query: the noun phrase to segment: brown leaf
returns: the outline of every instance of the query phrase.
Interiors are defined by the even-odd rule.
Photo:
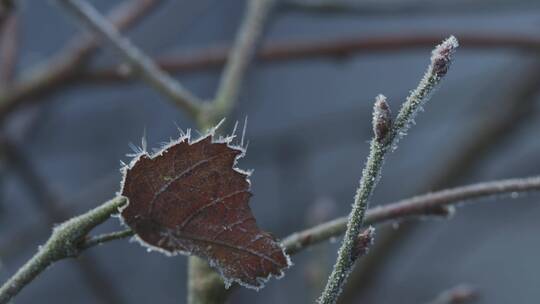
[[[135,231],[142,244],[168,254],[193,254],[205,259],[222,274],[227,285],[234,281],[251,288],[261,288],[270,275],[283,276],[283,270],[289,266],[289,260],[279,243],[269,234],[259,229],[249,206],[250,191],[249,174],[235,167],[236,161],[244,155],[244,149],[230,144],[233,136],[217,139],[212,132],[191,143],[189,133],[152,155],[142,150],[125,169],[124,179],[121,194],[128,198],[129,204],[120,212],[124,222]]]

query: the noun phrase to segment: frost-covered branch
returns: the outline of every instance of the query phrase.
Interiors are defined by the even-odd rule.
[[[428,99],[432,91],[446,73],[450,65],[452,56],[458,45],[457,40],[452,36],[436,47],[432,54],[431,63],[417,88],[411,93],[403,105],[394,123],[390,126],[382,120],[381,113],[389,109],[383,96],[379,96],[375,104],[373,126],[377,132],[378,124],[385,125],[386,131],[381,135],[376,132],[371,144],[370,151],[354,201],[353,208],[348,218],[347,229],[335,264],[326,286],[318,302],[322,304],[331,304],[335,303],[352,268],[355,260],[352,255],[356,238],[362,229],[365,212],[368,207],[369,200],[379,178],[386,153],[393,149],[401,137],[406,134],[416,114]]]
[[[138,75],[173,102],[178,106],[182,108],[192,116],[197,116],[200,110],[201,104],[198,98],[193,95],[170,76],[164,72],[148,57],[126,38],[121,36],[118,30],[103,16],[93,7],[85,1],[79,0],[58,0],[57,2],[64,7],[95,33],[107,41],[128,64],[132,68],[134,73]]]
[[[228,54],[227,61],[213,102],[200,113],[197,120],[200,129],[205,129],[214,125],[232,110],[238,100],[238,96],[249,65],[255,54],[256,49],[264,31],[264,27],[276,0],[248,0],[242,23],[237,32],[234,44]],[[188,304],[203,304],[222,303],[227,296],[221,276],[209,266],[207,262],[195,256],[191,256],[189,260],[188,273]]]
[[[76,257],[81,251],[81,244],[86,236],[93,228],[107,220],[112,214],[116,213],[119,207],[126,203],[125,197],[116,197],[89,211],[79,216],[73,218],[55,227],[51,236],[47,242],[39,248],[37,253],[10,278],[0,289],[0,304],[7,303],[23,288],[50,265],[59,260],[71,257]]]
[[[6,86],[12,82],[15,75],[15,71],[18,55],[19,36],[18,23],[18,16],[12,12],[6,18],[2,27],[0,25],[0,90],[4,90]]]
[[[510,179],[473,184],[425,194],[369,209],[366,213],[363,223],[364,226],[379,224],[389,221],[399,221],[414,218],[447,216],[452,214],[453,207],[459,204],[479,201],[480,199],[504,197],[508,196],[512,198],[518,197],[523,193],[540,191],[540,176]],[[282,243],[290,255],[310,246],[343,234],[347,227],[347,217],[341,217],[293,234],[285,238]]]

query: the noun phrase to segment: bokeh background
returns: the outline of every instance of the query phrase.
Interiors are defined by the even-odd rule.
[[[350,0],[346,11],[316,11],[283,6],[277,7],[268,23],[263,45],[282,42],[374,41],[378,39],[429,37],[438,41],[448,36],[523,40],[531,43],[482,45],[462,43],[449,74],[398,150],[387,158],[382,179],[371,202],[375,206],[431,190],[478,181],[540,174],[540,111],[538,94],[540,89],[540,2],[529,0],[426,1],[414,0],[371,1]],[[286,60],[255,60],[244,83],[238,104],[224,128],[231,131],[233,122],[249,117],[246,135],[250,143],[247,155],[238,165],[243,169],[253,169],[251,206],[260,226],[280,237],[332,218],[347,214],[368,150],[372,102],[379,92],[386,95],[392,108],[396,110],[419,80],[427,66],[432,46],[424,44],[410,47],[359,49],[337,56],[331,54]],[[42,96],[10,113],[3,121],[0,197],[0,279],[4,281],[29,258],[50,234],[53,223],[86,210],[113,196],[120,186],[120,161],[128,161],[129,143],[139,144],[145,131],[150,148],[179,135],[176,126],[194,128],[194,122],[141,81],[119,83],[77,83]],[[399,223],[379,228],[374,249],[358,266],[344,295],[342,303],[425,303],[446,289],[465,282],[479,289],[478,303],[536,303],[540,297],[540,211],[539,196],[531,195],[522,198],[490,200],[461,208],[451,220],[428,220],[413,224]],[[156,252],[149,253],[136,243],[120,240],[89,250],[80,259],[57,262],[19,294],[14,303],[184,303],[186,289],[186,257],[169,258]],[[183,54],[231,44],[244,12],[245,1],[233,0],[165,1],[125,35],[151,56]],[[339,240],[330,241],[293,257],[294,265],[281,280],[271,280],[261,292],[239,289],[233,293],[230,303],[312,303],[320,292],[333,263]],[[72,37],[82,33],[74,20],[52,1],[25,1],[18,7],[20,48],[17,68],[20,72],[53,56]],[[217,67],[175,73],[175,78],[199,96],[210,99],[214,95],[221,69]],[[119,63],[118,57],[105,45],[92,59],[91,68],[104,67]],[[91,0],[102,13],[121,1]],[[112,219],[96,232],[118,229],[117,219]]]

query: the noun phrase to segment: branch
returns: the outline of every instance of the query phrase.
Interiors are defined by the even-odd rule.
[[[457,40],[452,36],[436,47],[432,54],[431,63],[419,85],[409,96],[403,105],[394,123],[390,127],[388,108],[384,96],[379,96],[375,104],[373,126],[375,130],[375,136],[371,142],[370,153],[360,181],[360,185],[356,194],[352,210],[348,219],[347,229],[335,264],[326,286],[318,302],[322,304],[331,304],[335,303],[352,268],[356,258],[352,255],[356,238],[359,234],[363,224],[365,212],[368,207],[369,200],[379,178],[386,153],[393,149],[399,140],[408,130],[416,114],[429,98],[432,91],[445,75],[451,62],[451,57],[458,45]]]
[[[51,236],[47,242],[39,248],[37,253],[10,278],[0,289],[0,304],[8,303],[18,292],[33,280],[38,275],[49,266],[56,261],[70,257],[75,257],[81,252],[79,245],[81,241],[93,228],[107,220],[111,214],[116,213],[119,207],[126,203],[125,197],[116,197],[104,203],[100,206],[81,215],[73,218],[54,228]]]
[[[248,0],[242,23],[237,32],[234,44],[229,52],[224,70],[213,102],[202,112],[197,121],[201,129],[210,127],[231,111],[238,99],[239,92],[249,65],[254,56],[257,45],[262,36],[264,27],[276,0]],[[209,266],[207,262],[193,255],[189,258],[188,275],[188,304],[203,304],[222,303],[228,295],[221,276]]]
[[[275,62],[291,60],[336,57],[344,57],[359,54],[378,52],[390,52],[401,51],[408,49],[419,49],[431,47],[440,40],[441,34],[417,34],[407,35],[401,34],[399,35],[390,35],[383,37],[346,37],[306,41],[277,41],[264,44],[256,54],[257,59],[266,62]],[[187,51],[165,56],[158,57],[154,60],[162,69],[170,73],[183,73],[221,67],[226,62],[229,47],[208,47],[197,50]],[[535,53],[540,52],[540,39],[533,37],[511,35],[487,35],[466,33],[460,36],[460,44],[465,50],[478,49],[507,49]],[[111,67],[90,71],[84,71],[74,77],[73,82],[107,83],[133,79],[119,67]]]
[[[350,55],[378,52],[390,52],[430,47],[439,41],[441,34],[407,35],[402,34],[398,36],[393,36],[364,38],[350,37],[308,41],[286,41],[269,43],[261,48],[256,55],[257,59],[266,62],[274,62],[303,59],[328,58],[342,58]],[[118,66],[93,70],[86,70],[76,69],[82,64],[71,65],[70,52],[61,52],[58,57],[48,63],[42,67],[23,74],[32,76],[24,78],[12,89],[0,95],[0,120],[12,111],[29,101],[36,101],[35,97],[42,97],[55,92],[67,86],[81,83],[102,84],[111,84],[133,80],[132,75]],[[159,57],[155,59],[156,64],[164,71],[168,73],[183,73],[204,70],[221,67],[226,61],[229,51],[229,47],[210,47],[202,49],[182,52],[177,54]],[[540,51],[540,40],[534,37],[472,34],[464,34],[459,36],[461,45],[466,49],[507,49],[526,52],[536,53]]]
[[[218,121],[231,110],[238,99],[239,92],[249,65],[255,54],[256,48],[261,37],[267,20],[275,4],[276,0],[248,0],[244,19],[237,33],[233,47],[229,50],[226,63],[209,115],[211,121]]]
[[[4,22],[4,26],[0,28],[0,90],[4,89],[12,82],[15,75],[16,65],[18,57],[18,41],[19,37],[18,32],[18,15],[11,13]]]
[[[149,58],[126,38],[122,37],[118,30],[103,16],[93,7],[89,4],[81,0],[60,0],[56,1],[83,23],[97,35],[108,42],[114,49],[130,66],[135,74],[137,74],[176,105],[182,108],[195,118],[198,115],[200,106],[199,99],[184,88],[175,80],[156,66],[153,61]]]
[[[12,0],[0,0],[0,31],[4,25],[4,24],[11,14],[12,12],[15,8],[15,2]]]
[[[26,71],[23,71],[22,76],[15,87],[6,92],[0,92],[0,119],[17,107],[33,98],[49,91],[54,88],[62,85],[75,74],[76,74],[93,53],[97,50],[98,44],[97,38],[91,35],[85,34],[81,34],[68,42],[57,54],[50,59]],[[109,15],[111,22],[120,30],[124,30],[130,27],[155,8],[160,1],[158,0],[137,0],[135,1],[126,1],[113,9]]]
[[[116,198],[98,207],[55,228],[50,239],[30,261],[25,264],[0,290],[0,304],[17,294],[22,288],[33,280],[48,265],[59,260],[75,256],[83,251],[107,242],[132,236],[133,232],[129,229],[89,237],[85,236],[91,229],[107,219],[111,215],[117,213],[117,208],[125,203],[124,198]],[[508,195],[512,198],[517,198],[521,194],[540,190],[540,177],[519,178],[487,182],[469,185],[426,194],[391,203],[367,210],[363,225],[373,225],[387,222],[422,217],[441,216],[441,208],[463,203],[474,202],[485,197],[496,197]],[[334,237],[340,236],[346,229],[347,217],[341,217],[290,235],[282,240],[282,244],[288,254],[295,254],[309,247]],[[42,264],[43,255],[54,256],[54,259],[46,258],[47,264]],[[12,282],[17,282],[17,286],[8,289]],[[87,219],[96,219],[90,226]],[[56,247],[52,247],[47,244],[55,244]],[[75,254],[65,254],[67,251]],[[59,252],[64,254],[56,255]],[[20,273],[24,270],[24,275]],[[29,269],[34,269],[30,273]],[[23,282],[20,278],[25,278]]]
[[[511,137],[534,117],[536,112],[534,108],[540,88],[540,63],[537,59],[525,69],[520,69],[517,74],[513,73],[509,75],[512,79],[506,79],[501,82],[509,83],[505,93],[490,104],[490,108],[476,125],[469,128],[465,138],[454,153],[453,157],[441,165],[428,183],[414,192],[421,193],[431,189],[437,190],[460,184],[464,178],[484,164],[483,159]],[[416,231],[421,223],[414,221],[400,225],[400,229],[390,229],[383,238],[379,238],[370,255],[366,256],[362,261],[363,266],[356,268],[351,275],[339,302],[346,303],[355,303],[355,299],[359,293],[369,290],[371,284],[376,281],[377,271],[386,265],[392,255],[399,254],[400,246],[407,243],[407,238]]]
[[[533,177],[510,179],[473,184],[425,194],[402,200],[370,209],[366,212],[363,224],[365,226],[379,224],[389,221],[397,221],[414,218],[436,216],[446,216],[450,214],[441,211],[458,204],[476,201],[483,198],[490,197],[509,196],[513,198],[518,194],[535,191],[540,191],[540,176]],[[285,238],[282,243],[289,254],[294,254],[308,247],[334,237],[340,236],[347,228],[347,217],[341,217],[293,234]]]
[[[86,238],[79,246],[79,250],[85,250],[95,246],[101,245],[107,242],[120,239],[126,238],[134,235],[134,231],[128,228],[123,230],[109,233],[105,233],[97,236],[91,237]]]

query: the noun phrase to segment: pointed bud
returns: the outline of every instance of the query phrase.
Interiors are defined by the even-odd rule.
[[[458,40],[453,36],[451,36],[445,40],[440,44],[433,50],[431,60],[433,72],[438,77],[443,77],[447,72],[451,63],[452,57],[456,49],[459,45]]]
[[[358,258],[365,255],[368,251],[370,246],[374,243],[375,228],[371,226],[370,227],[366,229],[361,233],[358,236],[355,241],[355,243],[351,252],[351,260],[354,261]]]
[[[383,95],[378,95],[375,102],[374,106],[373,115],[373,128],[374,134],[376,139],[379,143],[383,141],[388,134],[390,130],[392,125],[391,118],[391,114],[389,106],[386,101],[386,97]]]

